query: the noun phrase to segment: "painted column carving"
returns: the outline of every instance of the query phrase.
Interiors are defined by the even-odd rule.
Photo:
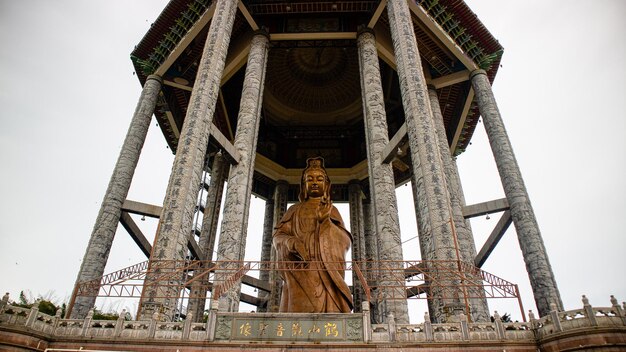
[[[260,260],[264,263],[271,261],[272,247],[272,237],[274,226],[274,200],[271,199],[266,201],[263,229],[263,234]],[[270,270],[261,270],[259,274],[259,279],[264,282],[269,282],[270,278]],[[268,299],[269,293],[259,289],[258,297],[262,299]],[[263,312],[268,311],[268,306],[267,303],[258,307],[256,311]],[[270,269],[270,267],[262,263],[262,269]]]
[[[351,180],[348,187],[349,197],[350,223],[350,230],[352,237],[352,254],[353,276],[352,280],[353,284],[353,292],[354,312],[360,312],[362,307],[362,303],[365,299],[364,287],[361,283],[354,266],[358,265],[363,275],[366,273],[365,268],[366,255],[365,250],[364,225],[364,218],[361,186],[359,180]]]
[[[217,228],[220,211],[224,185],[230,165],[220,151],[214,157],[213,163],[211,169],[211,174],[210,183],[206,199],[206,206],[204,211],[200,237],[198,245],[202,250],[206,257],[204,259],[203,268],[207,269],[213,253],[217,232]],[[188,305],[188,312],[192,312],[195,322],[202,322],[206,303],[206,295],[208,288],[208,282],[209,276],[207,275],[200,280],[193,282]]]
[[[462,208],[465,204],[457,168],[451,156],[442,115],[436,90],[433,86],[428,86],[428,92],[433,114],[433,120],[437,135],[437,139],[444,168],[449,194],[452,214],[454,221],[459,250],[462,260],[473,265],[476,254],[476,249],[470,223],[463,216]],[[470,316],[473,322],[490,322],[490,315],[486,298],[469,298],[470,310]],[[480,297],[484,295],[484,291],[481,277],[467,272],[465,276],[468,286],[469,296],[474,297]]]
[[[436,274],[437,271],[454,271],[455,261],[460,258],[454,233],[450,201],[440,152],[438,146],[431,108],[410,12],[406,0],[389,0],[387,5],[390,27],[397,66],[411,154],[413,177],[418,195],[416,211],[421,219],[420,240],[430,237],[432,245],[427,253],[422,253],[422,259],[428,260],[429,270],[435,274],[437,285],[431,285],[431,306],[436,308],[431,315],[435,322],[445,322],[459,310],[464,308],[461,301],[453,295],[459,282],[446,280]]]
[[[492,91],[490,83],[485,71],[476,69],[470,76],[472,86],[476,94],[479,109],[482,116],[487,134],[502,183],[506,197],[509,203],[512,219],[515,226],[520,246],[526,266],[538,311],[541,316],[545,316],[551,311],[550,304],[556,304],[559,311],[563,309],[561,298],[531,203],[509,139]]]
[[[279,180],[276,184],[274,194],[274,209],[273,214],[274,216],[272,230],[283,216],[287,210],[289,185],[287,181]],[[270,291],[267,304],[266,303],[267,312],[278,312],[280,304],[282,285],[282,279],[278,271],[272,270],[269,277],[270,285]],[[270,258],[272,262],[276,262],[276,252],[272,245],[271,255]]]
[[[392,261],[403,261],[403,256],[394,179],[392,166],[382,162],[382,152],[389,141],[380,72],[375,37],[370,31],[361,31],[357,38],[359,58],[361,86],[368,160],[370,191],[372,202],[373,223],[378,240],[378,252],[379,260]],[[383,302],[381,306],[385,317],[392,313],[399,324],[409,324],[408,310],[406,300],[397,298],[406,296],[404,288],[398,287],[394,289],[387,289],[381,292]],[[404,278],[397,277],[399,270],[392,270],[381,273],[380,284],[403,282]]]
[[[229,175],[218,249],[218,261],[242,261],[244,257],[249,211],[252,184],[261,108],[263,99],[263,91],[269,43],[269,39],[266,31],[258,31],[251,39],[251,47],[247,63],[243,87],[234,146],[241,156],[238,164],[232,166]],[[240,291],[240,285],[236,284],[219,297],[219,310],[233,312],[238,311]],[[222,271],[216,271],[216,285],[220,285],[220,280],[224,280],[235,272]]]
[[[186,116],[182,128],[164,202],[163,212],[160,221],[159,231],[156,236],[151,257],[151,268],[158,260],[182,260],[188,255],[187,242],[192,230],[192,224],[210,132],[235,16],[237,9],[237,0],[217,0],[215,13],[212,19],[195,80]],[[164,314],[167,319],[173,317],[179,289],[154,280],[160,275],[156,269],[153,274],[146,277],[145,283],[151,285],[142,292],[139,317],[144,314],[150,316],[157,311]],[[157,293],[157,286],[168,286],[173,287],[165,292]]]
[[[145,82],[144,86],[113,172],[91,235],[89,243],[77,277],[76,284],[83,282],[100,278],[103,274],[121,214],[121,208],[127,196],[156,104],[158,95],[161,89],[162,79],[155,75],[150,75]],[[81,319],[85,318],[89,310],[94,306],[96,297],[75,296],[75,291],[70,304],[69,312],[72,319]]]

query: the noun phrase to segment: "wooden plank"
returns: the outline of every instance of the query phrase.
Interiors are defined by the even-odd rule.
[[[133,214],[143,215],[154,218],[159,218],[162,211],[162,207],[154,205],[139,202],[126,199],[122,206],[122,211],[124,211]]]
[[[494,200],[467,206],[464,206],[462,210],[464,218],[466,219],[484,215],[504,211],[509,209],[509,205],[506,198],[503,198]]]

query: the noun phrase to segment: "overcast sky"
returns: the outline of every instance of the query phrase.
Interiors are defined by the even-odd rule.
[[[22,289],[60,301],[69,298],[102,199],[141,89],[128,56],[163,8],[167,1],[0,1],[0,163],[2,171],[0,186],[0,292],[8,291],[15,300]],[[586,294],[594,306],[609,306],[609,294],[626,301],[625,261],[626,167],[626,41],[622,38],[626,30],[626,1],[520,1],[474,0],[467,3],[506,50],[493,89],[531,199],[566,309],[581,307],[580,296]],[[458,160],[467,203],[471,204],[504,197],[483,127],[480,123],[469,148]],[[128,198],[151,204],[162,204],[173,157],[154,120]],[[525,308],[536,311],[515,232],[511,227],[482,269],[520,285]],[[146,260],[120,225],[106,273]],[[397,193],[404,241],[417,235],[410,186]],[[263,201],[253,198],[247,254],[248,259],[259,259],[255,247],[262,230]],[[500,215],[471,221],[479,250]],[[417,239],[404,243],[405,259],[419,259]],[[489,303],[491,308],[510,313],[520,320],[515,303],[501,306],[500,302]],[[155,221],[136,219],[148,237],[153,238]],[[412,322],[421,321],[423,304],[418,303],[412,314]]]

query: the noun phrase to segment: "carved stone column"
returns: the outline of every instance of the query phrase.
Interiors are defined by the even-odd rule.
[[[152,75],[147,78],[115,166],[89,241],[77,278],[76,283],[97,279],[103,275],[117,227],[121,214],[121,208],[127,196],[146,136],[155,107],[158,95],[161,89],[162,79],[158,76]],[[70,304],[69,314],[72,319],[81,319],[85,318],[89,310],[94,306],[96,297],[76,296],[74,291]]]
[[[204,211],[201,232],[198,245],[202,250],[205,255],[203,266],[206,270],[212,258],[217,232],[217,228],[225,180],[230,166],[220,151],[214,157],[213,163],[211,169],[211,175],[209,188],[207,193],[205,210]],[[193,283],[188,304],[188,312],[192,312],[195,322],[201,322],[203,319],[206,301],[206,295],[208,288],[208,281],[209,277],[208,275]]]
[[[475,70],[470,76],[471,81],[482,117],[504,190],[507,199],[509,203],[512,219],[515,226],[520,246],[526,266],[538,311],[541,316],[547,315],[551,311],[550,304],[555,304],[559,311],[563,310],[561,298],[531,203],[526,188],[501,116],[496,103],[486,72],[482,70]]]
[[[232,166],[229,175],[218,249],[218,261],[240,261],[244,259],[251,192],[261,108],[263,100],[263,91],[269,43],[269,37],[265,31],[259,31],[252,37],[250,50],[246,68],[234,145],[241,156],[238,164]],[[219,297],[219,310],[234,312],[238,311],[240,291],[240,285],[235,285]],[[219,280],[223,280],[234,273],[216,271],[216,285],[220,284]]]
[[[412,162],[412,169],[418,195],[416,211],[424,224],[420,229],[420,242],[424,238],[432,237],[432,245],[427,253],[422,253],[422,258],[428,260],[429,269],[437,281],[431,286],[432,306],[438,308],[431,316],[438,322],[446,322],[462,305],[460,301],[454,297],[459,283],[451,280],[444,280],[445,274],[440,276],[439,272],[451,272],[455,270],[455,261],[460,258],[454,234],[450,201],[440,152],[438,146],[429,99],[410,12],[406,0],[388,0],[387,7],[405,115]]]
[[[274,208],[273,215],[274,213],[273,228],[281,220],[287,209],[289,183],[283,180],[279,180],[276,184],[274,194]],[[282,289],[282,279],[278,271],[272,270],[270,273],[270,293],[268,297],[267,308],[266,312],[278,312],[280,304]],[[272,246],[271,254],[270,258],[272,262],[276,262],[276,252],[274,247]]]
[[[365,262],[366,256],[365,249],[364,226],[364,219],[361,186],[359,180],[351,180],[348,187],[349,197],[350,223],[350,230],[352,237],[352,257],[353,275],[352,280],[353,284],[354,312],[360,312],[362,307],[362,303],[365,299],[365,294],[363,286],[360,281],[358,274],[354,267],[358,265],[362,274],[365,273]]]
[[[462,208],[465,204],[458,171],[450,153],[450,149],[446,135],[445,127],[436,90],[433,86],[428,86],[428,92],[433,114],[433,120],[437,135],[437,140],[444,168],[456,233],[457,241],[462,260],[473,265],[476,254],[476,249],[470,223],[463,216]],[[469,313],[473,322],[486,322],[490,321],[490,315],[487,303],[486,298],[468,298],[470,309]],[[466,296],[477,297],[484,295],[484,291],[481,277],[467,272],[464,277],[469,288],[467,289]]]
[[[373,209],[373,220],[378,239],[378,250],[379,260],[394,261],[403,261],[402,247],[392,166],[382,162],[382,152],[389,141],[379,65],[374,35],[369,31],[361,31],[357,38],[365,128],[370,186]],[[409,320],[406,300],[399,297],[406,297],[405,289],[401,286],[396,288],[383,290],[382,294],[384,315],[393,314],[397,322],[401,324],[408,324]],[[380,284],[385,285],[395,285],[399,282],[403,282],[404,277],[399,270],[381,271]],[[391,264],[394,268],[400,264]]]
[[[272,237],[274,225],[274,199],[270,199],[266,201],[263,229],[263,234],[260,260],[265,263],[271,261],[272,247]],[[270,278],[270,270],[261,270],[259,274],[259,279],[264,282],[269,282]],[[269,293],[259,289],[258,296],[260,298],[268,299]],[[257,309],[258,312],[266,312],[268,307],[267,302],[265,306],[259,306]],[[264,263],[262,269],[269,269],[269,266],[266,267]]]
[[[150,266],[153,267],[156,260],[183,260],[188,254],[187,243],[192,230],[192,224],[209,137],[213,117],[237,6],[237,0],[217,0],[215,13],[212,19],[195,80],[186,116],[184,120],[167,190],[159,228],[154,243]],[[169,283],[154,281],[161,274],[156,270],[145,278],[145,283],[154,285],[143,289],[138,318],[145,314],[150,317],[157,310],[169,318],[173,317],[179,289],[175,288],[167,289],[165,294],[156,292],[158,287]],[[168,298],[156,298],[164,295]]]
[[[379,308],[377,282],[378,278],[377,263],[379,259],[378,252],[378,246],[377,235],[375,229],[372,209],[373,207],[370,199],[365,199],[363,202],[363,217],[365,246],[367,265],[367,269],[368,269],[366,277],[370,290],[371,297],[370,304],[370,321],[375,324],[382,323],[383,319]]]
[[[205,210],[203,214],[203,218],[201,234],[199,241],[199,247],[205,252],[207,262],[212,259],[217,233],[217,228],[219,217],[225,182],[229,172],[230,166],[226,159],[220,151],[215,155],[211,170],[210,186],[207,195],[207,200]]]

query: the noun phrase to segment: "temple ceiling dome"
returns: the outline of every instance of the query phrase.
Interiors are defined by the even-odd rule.
[[[360,86],[356,48],[324,47],[305,47],[303,48],[273,49],[270,53],[266,76],[265,107],[271,120],[278,125],[342,125],[349,124],[361,117]]]

